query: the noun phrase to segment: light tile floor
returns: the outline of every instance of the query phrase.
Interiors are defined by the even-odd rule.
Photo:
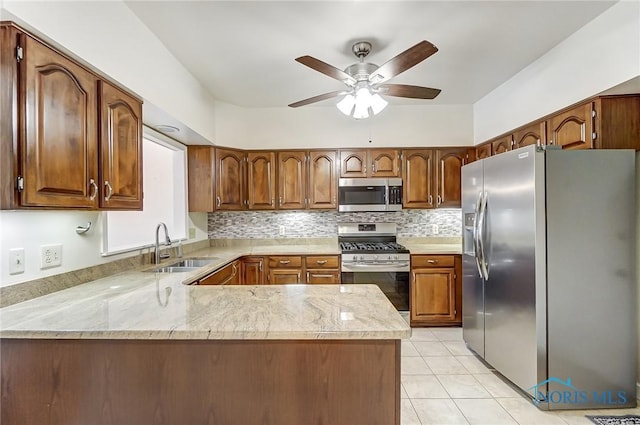
[[[640,414],[640,409],[580,410],[573,411],[547,412],[538,409],[526,398],[504,381],[468,350],[462,340],[462,328],[413,328],[411,339],[402,341],[401,355],[401,425],[443,425],[456,424],[479,425],[498,425],[502,424],[517,425],[594,425],[585,415],[609,415]]]

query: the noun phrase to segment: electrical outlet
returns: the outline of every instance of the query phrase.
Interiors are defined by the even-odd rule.
[[[194,239],[196,236],[196,229],[194,228],[189,228],[189,239]]]
[[[432,224],[432,233],[433,235],[437,235],[439,232],[439,228],[438,224]]]
[[[62,262],[62,244],[52,244],[50,245],[41,245],[41,264],[40,268],[43,269],[52,267],[61,266]]]
[[[284,225],[280,225],[279,228],[279,235],[284,235],[282,236],[286,235],[286,229]]]
[[[25,255],[24,248],[14,248],[9,250],[9,275],[24,273],[25,269]]]

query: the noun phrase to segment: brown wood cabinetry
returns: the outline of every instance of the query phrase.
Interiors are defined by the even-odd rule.
[[[0,165],[0,209],[33,208],[117,209],[142,210],[142,102],[111,83],[82,63],[9,22],[4,22],[0,27],[0,57],[2,76],[2,93],[0,97],[0,120],[2,124],[2,143]]]
[[[493,155],[499,154],[508,151],[512,150],[513,142],[512,135],[507,135],[496,139],[491,142]]]
[[[411,149],[402,151],[403,164],[402,169],[404,198],[403,203],[403,208],[418,208],[457,207],[461,206],[461,167],[468,162],[468,148],[444,148],[442,149]]]
[[[337,152],[333,150],[320,151],[278,151],[278,209],[337,209],[337,191],[338,183],[336,158]]]
[[[631,149],[640,150],[640,95],[630,95],[628,96],[610,96],[597,98],[593,103],[595,113],[593,130],[596,136],[593,142],[595,148],[602,149]]]
[[[475,148],[475,159],[478,160],[486,158],[491,156],[492,154],[492,143],[485,143],[481,145],[480,145]]]
[[[356,150],[340,150],[340,177],[344,178],[359,177],[400,177],[400,163],[398,151],[393,149],[358,149]]]
[[[215,150],[213,146],[188,146],[188,203],[189,211],[196,212],[210,212],[215,210]]]
[[[461,270],[461,257],[457,255],[411,255],[410,295],[410,321],[412,326],[461,325],[462,314],[461,309],[461,281],[462,277]]]
[[[258,151],[247,152],[247,185],[248,209],[275,209],[276,189],[275,152]]]
[[[307,205],[307,177],[308,177],[306,152],[302,151],[278,151],[278,209],[305,209]]]
[[[261,285],[265,283],[264,274],[265,276],[265,261],[264,257],[256,257],[253,256],[249,257],[242,257],[241,261],[242,267],[242,271],[240,284],[247,285]]]
[[[306,283],[311,284],[338,284],[341,282],[340,261],[339,256],[305,256],[306,279]]]
[[[272,256],[268,258],[268,275],[267,284],[293,284],[304,283],[302,256]]]
[[[199,285],[229,285],[240,284],[241,274],[241,265],[239,260],[236,260],[207,276],[201,279],[196,283]]]
[[[593,147],[592,140],[593,131],[592,110],[592,104],[590,102],[552,116],[546,121],[547,129],[547,138],[550,145],[560,146],[563,149],[590,149]]]
[[[2,89],[0,96],[0,114],[2,143],[0,165],[0,209],[19,208],[142,209],[142,112],[141,101],[112,84],[76,59],[10,23],[0,25]]]
[[[545,121],[537,122],[516,130],[513,134],[513,149],[517,149],[525,146],[532,145],[542,146],[546,144],[546,140]]]
[[[241,210],[246,209],[247,202],[245,194],[245,152],[238,150],[216,148],[215,155],[216,165],[215,169],[216,175],[215,182],[216,204],[215,206],[217,210]]]
[[[333,150],[325,151],[310,151],[308,155],[309,161],[308,200],[308,209],[337,209],[338,172],[337,163],[337,151]]]

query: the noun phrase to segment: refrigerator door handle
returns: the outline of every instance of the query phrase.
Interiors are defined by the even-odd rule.
[[[483,272],[481,266],[481,254],[480,247],[478,229],[479,231],[478,222],[480,213],[480,209],[482,198],[482,192],[479,192],[474,212],[473,238],[474,252],[474,257],[480,278],[483,278]]]
[[[478,230],[478,242],[481,260],[480,262],[481,270],[482,277],[487,281],[489,277],[489,270],[485,253],[485,249],[484,238],[485,238],[484,229],[486,223],[486,219],[488,198],[488,192],[485,191],[483,194],[479,214],[479,219],[477,224]]]

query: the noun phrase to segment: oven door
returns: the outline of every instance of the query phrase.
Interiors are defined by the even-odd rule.
[[[341,273],[342,284],[376,284],[388,298],[398,311],[409,311],[409,272],[403,271],[370,271],[344,272]]]

